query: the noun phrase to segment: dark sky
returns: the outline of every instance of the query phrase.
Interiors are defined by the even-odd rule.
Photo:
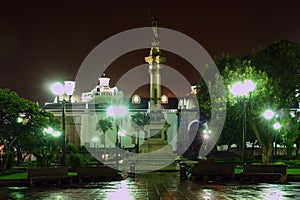
[[[109,37],[126,30],[134,28],[150,26],[150,22],[148,18],[148,8],[159,20],[159,26],[179,31],[193,38],[207,50],[212,57],[225,52],[235,55],[241,55],[249,53],[254,48],[267,45],[277,39],[285,38],[300,42],[300,5],[299,1],[283,1],[279,3],[272,1],[248,1],[248,3],[241,1],[179,1],[132,1],[109,1],[47,1],[28,1],[21,3],[0,3],[0,87],[13,89],[21,96],[42,103],[50,100],[54,97],[49,90],[50,83],[60,80],[74,79],[82,62],[89,52],[100,43]],[[117,60],[110,67],[110,75],[113,83],[125,71],[138,64],[143,64],[143,57],[149,53],[147,49]],[[173,61],[171,56],[166,64],[170,65],[178,63]],[[190,82],[194,82],[196,77],[192,77]]]

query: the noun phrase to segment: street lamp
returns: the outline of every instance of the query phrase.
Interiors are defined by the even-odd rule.
[[[275,113],[271,110],[269,109],[265,111],[264,114],[263,114],[266,119],[270,119],[274,117]]]
[[[61,132],[59,131],[55,131],[53,128],[49,127],[48,128],[44,128],[44,132],[48,134],[51,134],[52,136],[57,137],[61,136]]]
[[[99,140],[99,138],[98,137],[94,137],[90,140],[92,140],[93,143],[94,141],[94,148],[98,148],[97,145],[98,147],[97,143]]]
[[[119,126],[116,120],[123,118],[128,115],[128,110],[126,106],[122,105],[112,105],[107,108],[107,115],[111,117],[115,120],[116,128],[116,144],[115,142],[116,150],[116,167],[118,170],[119,166],[119,162],[118,149],[120,144],[119,143]]]
[[[235,96],[242,96],[243,98],[243,146],[243,163],[245,166],[246,162],[246,155],[245,151],[246,141],[246,120],[247,116],[246,109],[247,108],[246,101],[246,95],[251,92],[254,91],[255,87],[255,84],[250,80],[246,80],[243,82],[238,82],[232,85],[231,89],[230,87],[230,92]]]
[[[273,126],[274,129],[277,130],[281,128],[281,127],[280,123],[276,122]]]
[[[275,136],[275,147],[274,156],[274,160],[276,160],[277,154],[277,132],[278,134],[277,130],[278,132],[281,127],[281,124],[277,122],[273,125],[273,127],[276,131]]]
[[[278,131],[281,127],[280,123],[279,122],[276,122],[273,124],[273,128],[276,130],[275,135],[275,142],[273,152],[273,160],[275,160],[277,155],[277,129]],[[271,110],[269,109],[265,111],[263,115],[265,119],[269,120],[273,118],[275,115],[275,113]],[[272,145],[273,147],[273,144]]]
[[[57,96],[57,103],[62,103],[62,135],[63,139],[62,148],[63,153],[62,160],[62,166],[65,167],[67,166],[66,161],[66,140],[65,121],[66,103],[70,103],[71,102],[71,98],[75,89],[75,82],[73,81],[66,81],[65,80],[64,85],[58,82],[57,82],[52,85],[51,86],[51,92]],[[63,99],[61,101],[60,96],[64,94],[66,94],[68,98],[67,101],[63,96]]]

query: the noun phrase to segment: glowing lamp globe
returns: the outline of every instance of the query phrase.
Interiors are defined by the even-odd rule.
[[[73,81],[65,81],[64,84],[65,93],[69,96],[73,95],[75,88],[75,82]]]
[[[265,111],[264,114],[263,114],[266,119],[270,119],[274,117],[275,114],[274,113],[272,110],[269,109]]]
[[[64,87],[61,83],[57,82],[53,84],[52,84],[50,88],[53,94],[57,95],[58,96],[64,94],[65,91]]]
[[[248,80],[244,82],[244,86],[247,92],[251,92],[254,91],[255,87],[256,87],[254,83],[250,80]]]
[[[232,85],[231,89],[230,87],[230,92],[235,96],[240,96],[248,94],[250,92],[254,91],[255,87],[256,87],[252,80],[247,80],[242,83],[243,82],[238,82]]]
[[[281,128],[281,126],[278,122],[273,125],[274,129],[276,129],[276,130]]]
[[[109,106],[107,109],[107,115],[113,117],[124,117],[128,114],[128,110],[125,106],[121,105],[117,105],[119,106]]]

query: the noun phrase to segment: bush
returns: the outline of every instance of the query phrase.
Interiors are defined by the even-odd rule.
[[[71,168],[75,169],[79,166],[80,166],[84,163],[84,159],[82,155],[79,153],[73,153],[69,154],[67,159],[68,163],[68,166],[71,166]]]
[[[71,154],[74,153],[78,153],[79,152],[78,147],[72,144],[68,144],[67,147],[67,152]]]

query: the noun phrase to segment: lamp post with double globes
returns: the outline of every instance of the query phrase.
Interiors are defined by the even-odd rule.
[[[243,149],[243,163],[245,166],[246,162],[246,154],[245,150],[246,142],[246,129],[247,111],[246,96],[253,91],[254,91],[255,87],[255,84],[250,80],[246,80],[243,82],[238,82],[232,85],[231,89],[230,87],[230,92],[235,96],[242,96],[243,98],[243,127],[242,125],[243,143],[242,145]]]
[[[66,113],[66,105],[67,103],[71,103],[71,98],[75,89],[75,82],[73,81],[66,81],[65,80],[64,85],[58,82],[55,83],[51,85],[51,89],[52,93],[56,95],[57,101],[57,103],[61,103],[62,105],[62,137],[63,141],[62,146],[62,150],[63,154],[62,159],[62,167],[66,167],[67,166],[66,159],[66,134],[65,125],[66,121],[65,117]],[[63,94],[67,95],[68,98],[62,97]],[[61,97],[63,98],[61,100],[60,96]]]
[[[275,122],[273,125],[273,128],[276,130],[275,135],[275,139],[273,151],[273,161],[275,161],[277,156],[277,132],[281,127],[280,123],[279,122]],[[267,110],[263,113],[264,118],[268,120],[272,119],[275,115],[274,111],[273,111],[269,109]]]

